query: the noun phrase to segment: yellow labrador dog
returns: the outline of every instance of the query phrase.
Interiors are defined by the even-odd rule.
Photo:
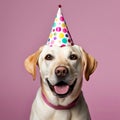
[[[86,80],[89,80],[89,76],[95,71],[97,64],[96,60],[90,55],[87,53],[80,47],[76,45],[63,47],[50,47],[46,45],[42,47],[38,50],[38,51],[28,57],[25,61],[25,67],[27,71],[31,74],[32,74],[34,80],[36,77],[36,66],[40,67],[39,68],[40,73],[41,85],[38,91],[35,99],[33,103],[30,118],[30,120],[91,120],[88,108],[84,98],[83,95],[81,88],[83,80],[83,76],[84,74]]]

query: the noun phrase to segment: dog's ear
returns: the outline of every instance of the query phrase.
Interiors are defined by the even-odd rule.
[[[34,81],[36,78],[36,67],[38,60],[38,58],[41,52],[42,52],[42,48],[44,47],[41,47],[40,49],[31,55],[26,58],[24,62],[24,65],[27,71],[32,75]]]
[[[84,52],[86,51],[82,49],[82,48],[80,48],[82,52],[84,65],[84,75],[86,80],[88,81],[90,76],[95,70],[97,66],[97,62],[94,57],[93,57],[86,52]]]

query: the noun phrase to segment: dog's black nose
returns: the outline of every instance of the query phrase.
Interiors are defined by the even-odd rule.
[[[66,76],[68,73],[68,69],[64,66],[59,66],[55,69],[55,73],[57,77],[66,77]]]

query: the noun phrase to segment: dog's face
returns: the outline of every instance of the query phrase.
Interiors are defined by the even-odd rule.
[[[40,68],[40,71],[43,82],[44,85],[45,83],[47,87],[48,86],[53,93],[59,97],[65,97],[70,94],[71,94],[75,86],[80,85],[82,79],[83,65],[84,67],[82,60],[82,54],[75,46],[71,47],[72,46],[64,47],[51,47],[45,46],[40,55],[38,59],[38,64]]]
[[[76,45],[72,46],[60,47],[50,47],[46,45],[47,46],[42,47],[35,53],[28,57],[25,61],[25,66],[28,72],[32,74],[34,79],[35,79],[36,75],[36,63],[39,67],[42,81],[41,83],[44,90],[45,91],[46,89],[51,91],[53,94],[54,95],[60,98],[63,98],[69,96],[69,95],[76,96],[80,93],[81,89],[83,74],[85,75],[86,80],[89,80],[89,76],[93,73],[97,65],[97,63],[95,59],[91,56],[86,53],[82,48]]]

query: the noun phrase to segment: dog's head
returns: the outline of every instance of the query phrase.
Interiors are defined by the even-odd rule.
[[[86,52],[80,47],[76,45],[72,46],[60,47],[50,47],[46,45],[42,47],[38,50],[38,51],[28,57],[25,61],[25,67],[28,72],[33,75],[33,79],[36,79],[36,65],[40,66],[39,67],[40,72],[42,81],[42,85],[43,89],[48,89],[55,95],[61,98],[65,97],[71,94],[74,95],[79,94],[80,92],[82,83],[83,75],[84,74],[86,80],[89,80],[89,76],[95,71],[97,64],[96,60],[90,55]]]

